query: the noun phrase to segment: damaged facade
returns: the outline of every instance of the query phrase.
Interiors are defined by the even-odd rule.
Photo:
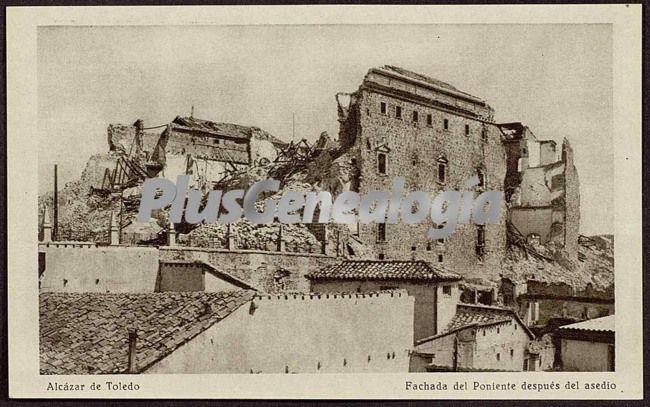
[[[499,125],[504,134],[504,143],[507,153],[507,172],[504,186],[506,194],[506,199],[509,203],[508,220],[512,225],[528,242],[545,245],[551,242],[565,250],[573,256],[577,255],[580,216],[579,203],[580,199],[578,174],[574,164],[573,151],[567,139],[564,139],[559,155],[556,149],[556,143],[551,140],[538,140],[529,128],[520,123],[509,123]]]
[[[485,101],[460,91],[448,84],[391,66],[370,69],[358,90],[349,96],[349,106],[339,104],[340,140],[342,146],[349,146],[357,163],[358,173],[350,188],[364,194],[374,190],[389,191],[394,177],[401,176],[406,179],[405,189],[426,191],[436,194],[448,190],[464,190],[464,184],[471,177],[477,175],[480,181],[475,193],[486,190],[502,191],[506,173],[505,152],[500,128],[493,122],[493,110]],[[429,219],[417,225],[408,225],[403,223],[359,225],[358,235],[367,244],[373,246],[379,258],[409,260],[415,259],[451,265],[466,277],[483,277],[497,268],[506,246],[505,211],[501,211],[503,218],[498,223],[481,226],[472,224],[458,225],[454,233],[447,239],[434,241],[422,238],[433,224]]]

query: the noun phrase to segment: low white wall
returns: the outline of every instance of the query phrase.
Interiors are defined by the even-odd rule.
[[[154,292],[156,285],[159,263],[159,257],[157,248],[112,246],[106,247],[61,247],[51,246],[40,249],[45,252],[45,269],[40,281],[40,291],[55,292]]]
[[[359,294],[330,296],[291,295],[256,298],[239,309],[149,368],[145,373],[252,373],[286,373],[353,372],[407,372],[409,368],[409,354],[413,341],[413,319],[414,299],[403,292],[375,294]]]

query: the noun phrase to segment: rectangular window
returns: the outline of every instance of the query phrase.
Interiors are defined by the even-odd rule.
[[[446,181],[446,164],[444,163],[439,163],[438,166],[438,181],[442,183],[445,183]]]
[[[444,295],[452,296],[451,295],[451,286],[447,285],[445,285],[444,287],[443,285],[443,290],[442,290]]]
[[[413,122],[418,122],[418,113],[417,111],[413,111],[413,116],[412,114]]]
[[[402,110],[401,106],[396,106],[395,111],[396,118],[401,119],[402,117]]]
[[[386,224],[384,223],[378,223],[377,226],[377,234],[376,238],[377,242],[385,242],[386,240]]]
[[[448,130],[449,128],[449,124],[448,119],[444,119],[443,122],[443,126],[444,130]]]
[[[485,250],[485,229],[484,225],[478,225],[477,228],[477,233],[476,252],[479,257],[483,257]]]
[[[386,104],[385,102],[381,102],[380,105],[380,111],[382,114],[386,114]]]
[[[499,361],[500,361],[500,353],[497,353],[496,356],[496,360]]]
[[[441,263],[443,262],[443,256],[444,255],[440,254],[438,256],[438,262]],[[444,239],[439,239],[442,240],[444,243]]]
[[[427,116],[427,124],[428,126],[432,126],[432,116],[433,115],[429,114]]]
[[[214,140],[213,138],[213,143],[216,144],[220,144],[220,139],[215,138]]]
[[[379,174],[386,174],[387,172],[387,158],[385,153],[378,153],[377,160],[377,170]]]
[[[487,128],[485,126],[482,128],[481,137],[482,135],[482,140],[486,142],[488,139]]]
[[[470,133],[470,128],[468,124],[466,124],[465,127],[465,135],[469,135]]]

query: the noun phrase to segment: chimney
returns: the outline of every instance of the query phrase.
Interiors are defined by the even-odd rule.
[[[143,120],[139,119],[134,123],[134,124],[136,131],[135,138],[134,143],[135,141],[135,153],[136,157],[140,155],[142,152],[143,142],[144,124]]]
[[[168,232],[168,246],[175,246],[176,244],[176,234],[173,222],[171,222],[169,223]]]
[[[43,232],[44,230],[43,238],[43,242],[51,242],[52,240],[52,225],[50,219],[49,208],[46,207],[43,214],[44,219],[43,224]]]
[[[227,233],[226,240],[227,238],[226,246],[228,250],[234,250],[235,248],[235,244],[234,237],[232,233],[232,226],[229,222],[227,225]]]
[[[110,226],[110,245],[119,245],[119,236],[120,232],[119,227],[117,223],[116,218],[112,212],[111,211]]]
[[[128,373],[137,373],[136,353],[137,335],[137,331],[133,328],[128,329]]]
[[[286,251],[285,250],[285,242],[283,238],[283,227],[282,223],[279,223],[278,241],[277,244],[277,251],[282,252]]]
[[[325,255],[327,254],[327,248],[329,237],[329,230],[327,226],[325,223],[323,233],[323,237],[321,251],[322,254]]]

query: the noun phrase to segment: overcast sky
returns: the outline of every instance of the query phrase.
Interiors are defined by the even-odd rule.
[[[338,133],[335,93],[355,91],[370,66],[397,65],[448,82],[460,89],[487,100],[494,109],[497,122],[522,121],[541,139],[570,140],[574,149],[581,183],[581,234],[613,233],[612,50],[610,25],[420,25],[310,26],[116,27],[41,27],[38,32],[39,192],[52,189],[52,166],[58,162],[61,184],[79,177],[89,155],[108,151],[106,129],[109,123],[131,124],[140,117],[147,127],[169,123],[176,115],[189,115],[193,105],[196,118],[258,126],[287,141],[292,136],[292,113],[296,115],[296,138],[315,139],[323,130],[335,137]]]

